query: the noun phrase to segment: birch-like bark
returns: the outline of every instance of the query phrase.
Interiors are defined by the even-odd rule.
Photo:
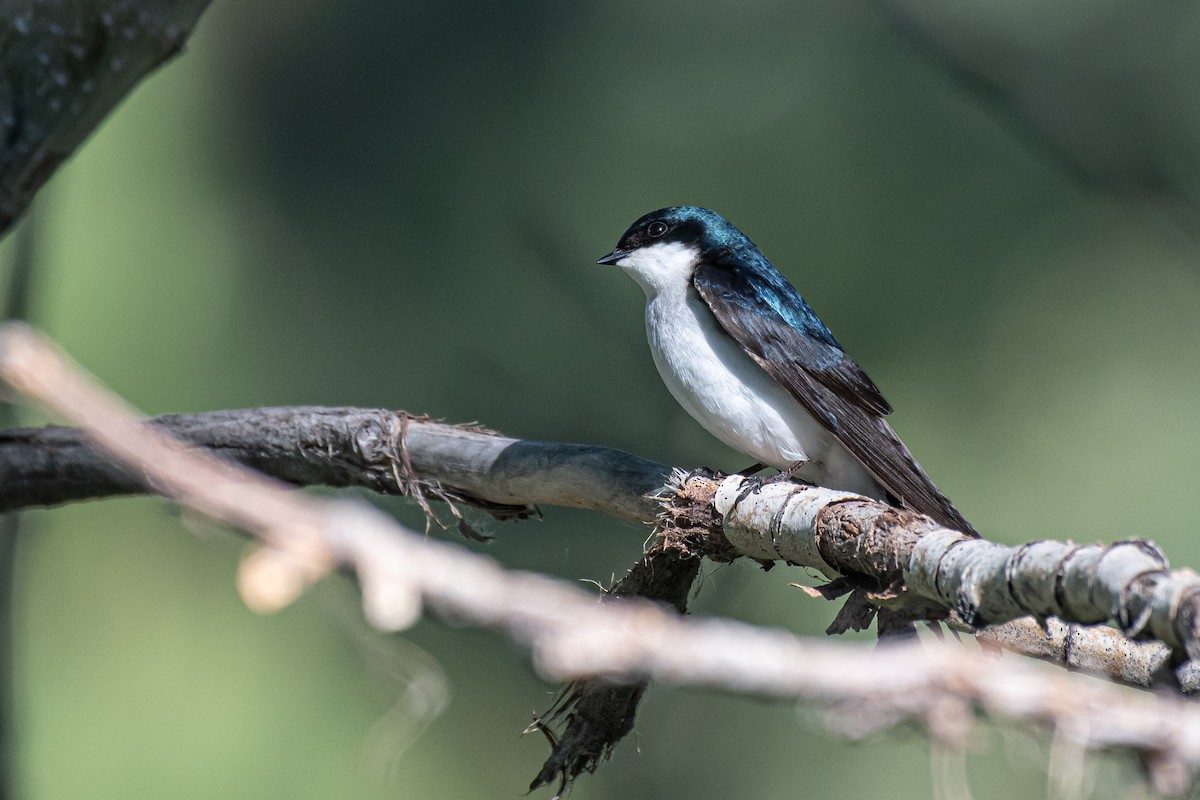
[[[266,610],[291,601],[304,586],[340,565],[356,573],[367,620],[383,630],[398,630],[413,624],[426,608],[455,622],[496,628],[530,649],[535,666],[546,676],[563,679],[597,677],[634,682],[646,679],[776,697],[800,698],[832,707],[838,728],[853,736],[912,722],[949,747],[961,745],[978,710],[1024,725],[1052,731],[1068,744],[1063,753],[1116,750],[1132,753],[1161,793],[1186,793],[1200,771],[1200,709],[1180,698],[1137,692],[1020,661],[989,658],[962,646],[896,645],[876,650],[859,645],[805,642],[788,633],[717,619],[687,619],[653,604],[635,600],[601,604],[577,587],[544,576],[509,572],[484,558],[405,530],[374,508],[349,500],[326,501],[290,492],[276,482],[195,450],[134,419],[128,408],[81,375],[28,330],[9,326],[0,335],[0,377],[50,410],[82,424],[101,447],[177,502],[254,534],[262,544],[241,566],[242,595],[253,605]],[[827,506],[814,506],[817,527]]]
[[[972,628],[1007,622],[1024,616],[1053,617],[1084,624],[1113,622],[1128,636],[1153,638],[1194,658],[1200,653],[1197,620],[1200,615],[1200,576],[1189,569],[1171,571],[1163,551],[1147,540],[1135,539],[1104,546],[1042,540],[1010,547],[942,528],[921,516],[838,491],[778,482],[756,489],[752,480],[735,474],[718,482],[713,502],[727,539],[742,553],[760,559],[786,561],[819,570],[831,578],[847,572],[871,576],[896,597],[882,600],[902,606],[918,599],[955,615]]]

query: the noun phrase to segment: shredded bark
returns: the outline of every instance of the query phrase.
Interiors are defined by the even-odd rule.
[[[633,729],[639,703],[648,686],[647,681],[622,685],[600,680],[572,682],[563,688],[552,707],[534,719],[525,732],[541,732],[551,744],[551,754],[530,785],[532,790],[558,782],[557,798],[562,796],[581,773],[592,772],[610,755],[613,748]],[[682,614],[686,613],[687,600],[702,563],[696,554],[659,539],[605,597],[605,602],[619,602],[620,598],[636,597],[662,602]]]
[[[429,504],[427,497],[443,502],[455,520],[458,531],[466,538],[480,542],[490,541],[494,537],[482,533],[470,524],[458,507],[459,503],[479,508],[498,520],[520,520],[542,515],[536,506],[498,503],[474,496],[462,490],[449,487],[437,480],[419,476],[413,466],[408,445],[409,426],[412,421],[445,423],[423,415],[412,415],[404,411],[395,411],[386,438],[388,446],[381,455],[390,463],[399,493],[416,501],[428,520],[445,530],[451,526],[439,517]],[[462,425],[463,430],[488,435],[500,435],[475,424]]]
[[[712,502],[720,475],[707,470],[695,470],[689,473],[677,472],[671,476],[670,493],[663,498],[657,526],[662,547],[685,558],[706,557],[717,563],[729,563],[742,556],[723,535],[721,518]]]

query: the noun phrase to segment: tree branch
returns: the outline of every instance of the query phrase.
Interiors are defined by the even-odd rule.
[[[151,421],[161,431],[296,485],[357,486],[388,495],[425,491],[519,516],[531,505],[546,504],[597,510],[630,520],[653,521],[660,505],[650,496],[664,485],[671,468],[616,449],[512,439],[478,427],[449,425],[399,412],[351,408],[292,407],[251,409],[164,416]],[[49,427],[0,432],[0,511],[148,491],[146,483],[95,449],[78,429]]]
[[[601,679],[575,681],[564,688],[551,709],[534,720],[526,732],[539,731],[548,737],[552,752],[529,787],[533,790],[548,785],[558,779],[560,797],[580,774],[592,771],[609,755],[617,743],[633,729],[638,706],[649,682],[645,680],[617,683]],[[674,549],[661,540],[654,543],[626,575],[604,594],[603,599],[607,603],[634,598],[657,602],[664,609],[672,609],[680,615],[686,612],[688,596],[699,573],[700,559]],[[554,727],[561,724],[561,733],[555,733]]]
[[[778,559],[820,570],[831,577],[844,574],[867,576],[878,584],[870,589],[872,604],[911,612],[915,618],[927,619],[954,614],[972,628],[1005,622],[1028,615],[1059,618],[1085,624],[1110,621],[1128,635],[1155,639],[1185,652],[1190,659],[1200,655],[1200,576],[1191,570],[1170,570],[1165,555],[1150,541],[1138,539],[1108,545],[1079,545],[1043,540],[1012,548],[945,529],[917,514],[838,491],[779,482],[765,485],[735,474],[718,482],[713,502],[728,540],[742,553],[759,559]]]
[[[83,377],[26,328],[9,326],[0,333],[0,374],[8,383],[52,411],[83,425],[100,446],[151,482],[160,492],[202,513],[252,532],[263,544],[242,563],[242,594],[257,609],[272,609],[292,600],[305,585],[339,564],[352,569],[360,581],[366,618],[380,629],[397,630],[413,624],[426,607],[456,623],[495,627],[530,648],[538,671],[552,678],[596,677],[635,682],[647,679],[776,697],[797,697],[831,707],[830,724],[853,736],[911,721],[948,746],[961,745],[978,709],[996,717],[1049,730],[1073,746],[1060,751],[1119,750],[1135,754],[1160,792],[1185,793],[1200,769],[1200,712],[1180,698],[1134,692],[1025,662],[992,659],[957,645],[894,645],[876,650],[860,645],[807,642],[785,633],[718,619],[682,619],[675,613],[642,601],[599,604],[580,589],[543,576],[508,572],[489,560],[405,530],[373,508],[350,500],[327,501],[287,491],[275,482],[182,445],[151,426],[140,425],[126,407]]]
[[[125,96],[149,72],[179,52],[190,31],[210,0],[0,0],[0,238],[13,225],[44,183]]]
[[[269,408],[163,416],[150,422],[161,431],[296,485],[357,486],[388,494],[409,494],[475,505],[505,519],[527,515],[536,503],[586,508],[652,524],[662,512],[672,518],[667,533],[678,551],[727,561],[740,555],[801,565],[858,580],[836,582],[823,592],[830,599],[855,590],[867,616],[842,623],[863,628],[878,605],[906,608],[910,616],[931,620],[957,612],[971,628],[1002,623],[1025,614],[1061,614],[1065,620],[1096,622],[1109,612],[1073,595],[1071,607],[1014,603],[1009,584],[1009,561],[1037,565],[1031,581],[1047,581],[1046,563],[1029,561],[1029,552],[1055,552],[1083,579],[1090,574],[1081,564],[1102,565],[1111,576],[1114,552],[1097,561],[1100,550],[1045,543],[1046,550],[1011,550],[980,540],[965,550],[959,537],[918,516],[850,495],[785,483],[761,485],[740,478],[675,472],[674,482],[666,486],[669,467],[615,449],[511,439],[477,427],[452,426],[399,412],[345,408]],[[0,432],[0,511],[150,490],[147,483],[100,452],[77,429],[51,427]],[[1174,681],[1166,648],[1154,643],[1114,642],[1107,629],[1077,629],[1070,634],[1071,647],[1053,647],[1042,629],[1020,623],[996,628],[991,634],[1000,646],[1142,686]],[[1115,615],[1131,633],[1143,634],[1146,621],[1170,622],[1162,615],[1147,617],[1144,610],[1165,604],[1191,584],[1186,574],[1167,582],[1157,550],[1151,559],[1141,546],[1117,548],[1136,563],[1152,568],[1133,583],[1109,586],[1109,599],[1124,598]],[[971,550],[994,560],[993,569],[980,573],[976,558],[958,558]],[[1165,640],[1178,645],[1186,638],[1173,634]],[[935,585],[919,576],[940,574]]]

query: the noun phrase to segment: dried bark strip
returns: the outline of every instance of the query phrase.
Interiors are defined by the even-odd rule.
[[[529,787],[531,791],[559,780],[557,796],[564,795],[578,776],[585,772],[593,772],[610,754],[615,745],[633,730],[638,707],[649,682],[616,683],[595,678],[567,684],[550,710],[537,718],[527,731],[541,731],[550,740],[552,752]],[[609,590],[604,599],[606,603],[634,598],[658,602],[682,615],[686,612],[689,593],[699,573],[700,559],[661,540],[649,548],[645,554],[620,581]]]

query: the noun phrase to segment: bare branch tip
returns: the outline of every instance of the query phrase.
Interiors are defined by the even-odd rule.
[[[247,607],[257,613],[264,614],[275,613],[297,600],[312,580],[311,571],[291,553],[276,548],[262,547],[251,551],[243,560],[238,569],[237,584],[239,593]]]
[[[0,376],[17,391],[26,392],[31,379],[51,354],[56,355],[51,344],[39,333],[33,327],[22,321],[7,321],[0,324]]]

